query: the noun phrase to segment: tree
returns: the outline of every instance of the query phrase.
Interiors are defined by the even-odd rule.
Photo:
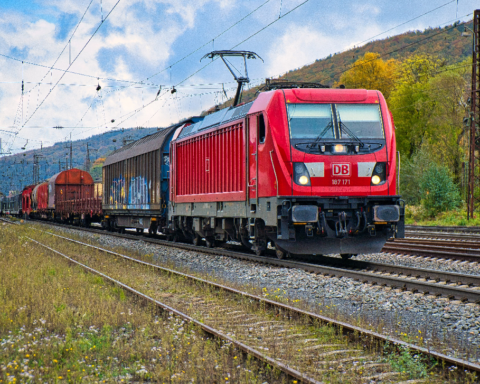
[[[462,164],[466,159],[467,143],[468,139],[463,122],[467,106],[466,101],[468,97],[466,90],[469,79],[469,67],[468,62],[446,66],[443,61],[423,55],[416,55],[404,61],[399,67],[399,78],[396,86],[391,95],[389,106],[394,118],[396,127],[397,147],[404,158],[412,158],[414,154],[420,151],[423,146],[428,145],[429,156],[432,160],[447,167],[453,174],[457,183],[461,180]]]
[[[454,177],[457,182],[461,181],[462,169],[462,162],[467,161],[468,147],[468,127],[463,123],[463,119],[467,114],[467,104],[466,100],[468,99],[467,88],[470,77],[470,63],[467,61],[446,68],[429,80],[428,86],[428,90],[431,99],[432,112],[428,123],[431,127],[427,132],[425,140],[428,140],[432,156],[437,162],[443,164],[453,173]]]
[[[397,81],[389,99],[389,105],[395,121],[397,140],[397,149],[405,156],[411,157],[420,147],[428,130],[433,127],[428,123],[432,115],[434,102],[430,93],[429,80],[433,77],[438,70],[444,66],[444,62],[440,59],[423,54],[418,54],[404,60],[397,68]]]
[[[393,59],[387,61],[383,61],[378,53],[367,52],[364,56],[357,60],[353,65],[351,69],[341,75],[339,82],[335,85],[343,84],[348,88],[360,88],[378,90],[388,99],[394,86],[397,75],[397,68],[398,62]]]
[[[461,200],[458,188],[454,182],[446,166],[441,166],[435,163],[431,163],[426,170],[423,178],[420,182],[420,189],[422,196],[423,194],[422,204],[425,208],[428,215],[433,216],[441,212],[456,208],[461,204]]]

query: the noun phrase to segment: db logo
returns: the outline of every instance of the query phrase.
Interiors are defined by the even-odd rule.
[[[350,176],[350,164],[348,163],[343,163],[341,164],[332,164],[332,171],[334,176]]]

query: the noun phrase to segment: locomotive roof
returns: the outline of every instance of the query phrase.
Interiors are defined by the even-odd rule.
[[[246,116],[250,109],[253,103],[253,101],[237,107],[232,108],[232,107],[223,109],[219,111],[206,116],[202,121],[196,123],[186,127],[184,127],[178,138],[179,139],[196,134],[197,132],[216,126],[220,125],[229,121],[235,120]]]
[[[169,134],[174,132],[175,129],[184,124],[189,123],[194,123],[199,121],[200,117],[192,117],[181,122],[139,139],[116,150],[110,154],[104,162],[104,166],[106,166],[138,155],[156,150],[162,147]]]

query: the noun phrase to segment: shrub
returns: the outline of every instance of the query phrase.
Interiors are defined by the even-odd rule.
[[[448,170],[445,166],[441,166],[435,163],[431,163],[425,171],[422,178],[420,180],[420,186],[419,190],[422,196],[422,204],[429,216],[434,216],[441,212],[457,208],[461,203],[461,199],[459,190]]]

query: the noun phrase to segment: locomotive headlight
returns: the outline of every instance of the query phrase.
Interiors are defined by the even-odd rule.
[[[375,167],[375,173],[379,174],[383,173],[384,168],[384,164],[382,163],[377,163]]]
[[[381,180],[380,176],[376,175],[372,176],[371,180],[372,184],[376,185],[380,183],[381,181]]]
[[[307,185],[309,182],[309,180],[307,176],[303,175],[298,179],[298,180],[300,184],[305,185]]]
[[[304,172],[304,168],[305,168],[304,164],[300,163],[296,163],[295,166],[295,172],[299,174],[302,174]]]
[[[294,173],[293,177],[294,181],[297,185],[305,186],[309,186],[310,184],[310,176],[308,171],[304,163],[294,163],[293,166]]]
[[[377,162],[373,170],[371,180],[371,185],[377,185],[382,184],[387,181],[386,180],[386,173],[387,163],[385,162]]]
[[[334,152],[337,153],[345,153],[346,151],[346,146],[345,146],[341,144],[336,144],[333,148]]]

